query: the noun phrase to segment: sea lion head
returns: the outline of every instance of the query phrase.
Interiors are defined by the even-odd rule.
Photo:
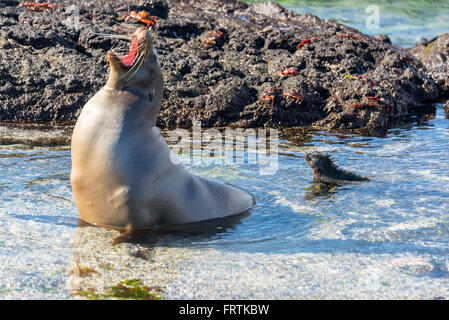
[[[129,51],[126,56],[119,56],[112,50],[108,51],[107,57],[110,67],[110,72],[106,87],[111,89],[122,90],[126,90],[130,88],[136,88],[146,91],[162,91],[163,86],[162,73],[156,53],[153,46],[153,39],[148,29],[144,27],[140,27],[134,33],[131,38]]]

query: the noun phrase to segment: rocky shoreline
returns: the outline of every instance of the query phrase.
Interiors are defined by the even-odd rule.
[[[18,7],[19,1],[3,1],[0,5],[0,56],[3,62],[0,66],[0,121],[37,123],[60,122],[74,123],[83,105],[105,82],[108,72],[106,52],[113,47],[125,51],[129,44],[126,40],[108,37],[101,34],[123,35],[139,26],[139,22],[123,22],[119,18],[131,10],[145,10],[156,16],[158,23],[152,30],[165,79],[164,100],[158,122],[159,127],[190,127],[193,120],[201,120],[203,127],[218,127],[229,126],[244,127],[311,126],[330,131],[378,132],[408,118],[411,113],[426,112],[434,107],[434,103],[449,97],[449,34],[418,44],[411,51],[396,47],[386,35],[369,36],[336,22],[321,19],[309,14],[297,15],[272,2],[245,4],[234,0],[180,1],[127,1],[83,0],[75,3],[59,0],[54,0],[61,8],[37,12]],[[79,10],[79,20],[73,18],[75,10]]]

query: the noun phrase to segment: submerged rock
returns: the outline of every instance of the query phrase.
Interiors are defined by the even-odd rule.
[[[61,0],[53,1],[64,8],[39,12],[29,11],[17,6],[18,1],[6,1],[0,7],[0,56],[3,62],[0,68],[0,121],[41,122],[56,120],[74,121],[85,102],[104,84],[108,71],[106,52],[113,47],[127,50],[128,42],[115,38],[106,37],[100,33],[122,34],[137,27],[138,21],[122,22],[119,17],[131,10],[147,10],[160,21],[152,31],[164,74],[165,84],[164,102],[157,122],[160,127],[190,126],[194,120],[201,120],[204,126],[237,126],[242,127],[314,125],[327,130],[384,130],[398,119],[406,118],[410,112],[427,108],[426,104],[438,98],[438,90],[433,79],[423,71],[421,62],[399,47],[392,45],[387,36],[370,37],[336,22],[321,19],[310,14],[298,15],[272,2],[247,4],[232,0],[182,1],[106,1],[80,0],[76,4],[80,19],[73,15],[75,10]],[[281,75],[282,71],[292,67],[297,71],[290,75]]]

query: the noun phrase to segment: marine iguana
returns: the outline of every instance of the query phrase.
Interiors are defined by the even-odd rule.
[[[334,159],[330,154],[314,151],[305,153],[304,158],[306,162],[312,169],[314,173],[314,181],[320,183],[332,185],[337,185],[343,183],[347,181],[367,181],[371,180],[367,177],[359,175],[358,174],[341,169],[334,163]]]

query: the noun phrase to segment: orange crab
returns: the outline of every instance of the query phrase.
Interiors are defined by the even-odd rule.
[[[296,50],[299,50],[300,49],[306,44],[318,42],[320,41],[320,38],[316,37],[312,37],[307,39],[306,39],[301,42],[301,43],[297,45]]]
[[[375,107],[377,104],[375,102],[371,102],[368,101],[364,102],[358,102],[353,104],[353,107],[360,107],[364,106]]]
[[[281,96],[288,98],[291,98],[295,100],[297,102],[295,103],[300,103],[303,99],[299,93],[295,90],[293,90],[289,93],[285,93]]]
[[[356,39],[360,39],[361,37],[361,36],[356,34],[350,33],[337,33],[338,36],[348,38]]]
[[[61,8],[61,6],[59,5],[44,3],[39,3],[28,1],[27,1],[19,4],[18,7],[25,7],[29,10],[36,11],[43,11],[47,9],[57,8]]]
[[[207,46],[214,46],[218,44],[220,42],[226,37],[224,32],[220,30],[216,31],[211,31],[210,33],[210,37],[208,37],[201,41]]]
[[[370,100],[372,101],[360,102],[353,104],[354,107],[358,107],[365,106],[375,107],[378,104],[380,104],[384,106],[389,114],[392,114],[393,112],[392,106],[383,99],[376,96],[367,96],[369,97],[364,97],[365,100]]]
[[[371,96],[373,97],[366,97],[366,99],[371,100],[372,100],[381,104],[385,107],[386,107],[388,113],[391,114],[392,114],[393,110],[391,104],[387,103],[384,98],[380,98],[376,96]]]
[[[368,37],[359,34],[351,33],[337,33],[338,36],[349,39],[360,40],[367,41],[368,39]]]
[[[127,14],[123,15],[122,18],[126,21],[130,18],[134,18],[134,19],[143,23],[146,24],[147,28],[149,28],[155,26],[158,22],[158,20],[154,17],[156,16],[150,16],[148,12],[144,10],[137,12],[133,10]]]
[[[279,75],[280,76],[284,75],[285,76],[298,76],[299,74],[298,70],[296,70],[298,69],[294,67],[290,67],[282,71]]]

